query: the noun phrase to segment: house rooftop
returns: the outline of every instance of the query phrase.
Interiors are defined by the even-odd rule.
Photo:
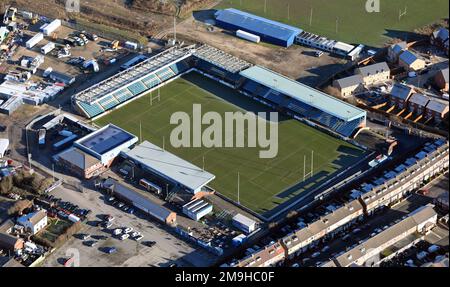
[[[363,79],[361,75],[354,75],[352,76],[351,76],[343,78],[336,80],[336,82],[339,86],[340,88],[344,88],[351,87],[356,85],[363,84]]]
[[[382,72],[390,71],[389,67],[386,62],[380,62],[382,63],[378,63],[362,67],[356,69],[356,72],[360,74],[364,77],[378,74]]]
[[[414,93],[410,98],[409,100],[410,102],[415,104],[421,106],[425,107],[428,103],[430,99],[430,98],[422,94],[418,93]]]
[[[402,100],[407,101],[412,92],[413,91],[411,87],[397,83],[393,86],[393,87],[390,93],[392,97],[397,98]]]

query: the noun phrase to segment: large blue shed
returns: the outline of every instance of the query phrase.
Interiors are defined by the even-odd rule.
[[[294,43],[295,39],[303,30],[298,28],[274,21],[248,13],[236,9],[231,8],[217,11],[215,15],[216,19],[216,25],[224,29],[236,31],[241,30],[260,36],[263,41],[277,45],[288,47]]]

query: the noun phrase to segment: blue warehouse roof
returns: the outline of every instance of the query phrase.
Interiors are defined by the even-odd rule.
[[[240,74],[245,77],[256,82],[304,103],[323,111],[340,119],[348,122],[366,116],[366,111],[365,111],[345,102],[335,98],[311,87],[310,87],[265,68],[257,66],[255,66],[241,72]]]
[[[219,10],[215,15],[217,20],[222,22],[231,24],[239,27],[243,30],[250,32],[266,35],[280,40],[287,41],[292,38],[300,34],[303,30],[295,27],[271,20],[248,13],[236,9],[230,8],[223,10]]]

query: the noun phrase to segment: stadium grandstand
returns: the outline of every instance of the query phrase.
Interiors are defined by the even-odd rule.
[[[253,66],[251,63],[247,62],[229,54],[223,51],[208,45],[203,45],[195,50],[194,54],[194,65],[196,69],[220,79],[221,80],[233,85],[235,87],[240,84],[242,77],[238,73],[242,71]]]
[[[105,112],[114,108],[131,99],[143,94],[169,80],[189,70],[191,67],[187,60],[192,54],[193,46],[183,48],[173,47],[119,73],[80,92],[72,97],[72,103],[76,110],[87,118],[93,118]]]
[[[95,85],[73,96],[73,104],[76,110],[88,118],[98,117],[107,111],[113,109],[150,91],[187,72],[195,71],[229,86],[252,98],[298,119],[307,120],[345,137],[351,137],[359,127],[365,126],[367,112],[310,87],[265,68],[251,64],[219,49],[206,45],[182,47],[173,47]]]
[[[283,110],[297,118],[302,118],[319,124],[345,137],[350,137],[355,131],[359,127],[365,126],[366,120],[366,111],[328,95],[324,93],[262,67],[254,66],[239,73],[247,79],[243,85],[242,90],[250,95],[259,99],[259,101],[278,110]]]

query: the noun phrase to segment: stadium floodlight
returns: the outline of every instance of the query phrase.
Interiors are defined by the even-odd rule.
[[[240,174],[238,171],[237,186],[237,203],[240,204]]]

